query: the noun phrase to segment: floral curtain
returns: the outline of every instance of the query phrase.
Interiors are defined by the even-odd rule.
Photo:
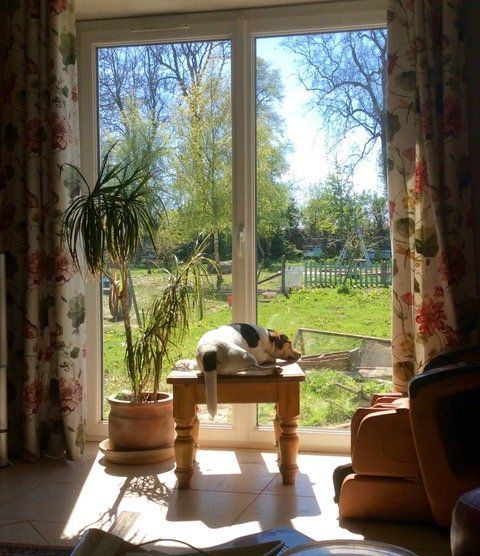
[[[85,307],[83,282],[62,244],[60,232],[62,212],[79,191],[79,185],[68,171],[59,169],[63,163],[78,164],[78,116],[74,3],[68,0],[10,0],[4,4],[1,28],[2,61],[0,66],[3,90],[0,99],[1,151],[0,176],[0,249],[7,254],[8,358],[8,400],[9,422],[8,435],[11,453],[22,454],[26,459],[35,460],[42,453],[74,459],[81,457],[84,445],[84,399],[85,353],[84,323]]]
[[[393,356],[395,389],[404,392],[411,377],[439,352],[478,342],[478,313],[479,305],[474,252],[474,227],[478,225],[478,209],[472,201],[473,195],[469,172],[468,142],[466,121],[467,113],[464,68],[464,2],[460,0],[388,0],[387,121],[389,184],[389,204],[394,262],[393,303]]]

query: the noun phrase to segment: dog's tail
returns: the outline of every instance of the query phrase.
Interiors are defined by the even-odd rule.
[[[215,417],[217,410],[217,353],[215,349],[207,350],[203,353],[202,358],[205,386],[205,392],[207,408],[208,412],[212,419]]]

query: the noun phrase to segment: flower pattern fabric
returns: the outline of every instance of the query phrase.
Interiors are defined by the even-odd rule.
[[[469,166],[464,73],[464,2],[460,0],[388,0],[387,117],[389,205],[394,260],[392,333],[394,380],[396,390],[405,392],[410,379],[440,352],[462,345],[478,343],[478,313],[479,305],[473,240],[472,193],[468,170]]]
[[[59,171],[63,163],[79,164],[76,50],[74,4],[71,0],[28,0],[7,2],[1,30],[3,92],[0,98],[0,116],[2,139],[0,174],[0,247],[7,255],[8,324],[9,442],[13,452],[22,453],[27,460],[36,460],[42,452],[75,460],[80,457],[84,449],[85,309],[84,284],[61,238],[61,214],[80,190],[70,171]]]

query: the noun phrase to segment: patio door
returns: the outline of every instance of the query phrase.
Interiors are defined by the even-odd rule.
[[[117,159],[129,158],[151,167],[156,178],[152,185],[162,216],[159,221],[160,261],[155,257],[146,241],[131,268],[132,318],[139,320],[155,291],[162,288],[169,266],[186,259],[200,233],[210,233],[209,255],[218,261],[222,273],[211,275],[211,284],[205,292],[208,307],[202,320],[193,317],[188,338],[173,355],[175,359],[194,357],[196,342],[204,330],[234,321],[258,322],[265,327],[286,328],[294,336],[285,314],[274,316],[265,312],[267,296],[257,283],[274,269],[268,267],[265,237],[275,240],[289,194],[284,186],[288,180],[288,159],[277,156],[275,148],[288,150],[287,140],[281,145],[281,107],[274,107],[280,58],[260,61],[258,53],[269,48],[268,38],[309,31],[382,25],[385,17],[382,1],[368,0],[336,6],[304,6],[300,9],[287,8],[157,17],[79,23],[82,171],[93,180],[101,158],[110,148]],[[122,379],[122,323],[117,321],[110,275],[99,282],[90,281],[87,288],[88,368],[87,433],[92,437],[106,437],[106,396],[128,386]],[[202,417],[201,438],[202,444],[272,446],[273,431],[268,423],[270,408],[263,410],[264,420],[258,418],[256,406],[223,406],[214,422]],[[301,447],[345,451],[349,434],[328,434],[328,443],[317,429],[301,434]],[[281,191],[285,194],[281,204],[274,196]]]

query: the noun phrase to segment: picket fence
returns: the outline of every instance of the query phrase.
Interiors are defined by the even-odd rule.
[[[392,260],[383,260],[379,262],[368,265],[362,260],[347,262],[329,262],[325,261],[308,259],[304,261],[304,288],[340,286],[344,284],[359,287],[386,287],[392,285]]]

